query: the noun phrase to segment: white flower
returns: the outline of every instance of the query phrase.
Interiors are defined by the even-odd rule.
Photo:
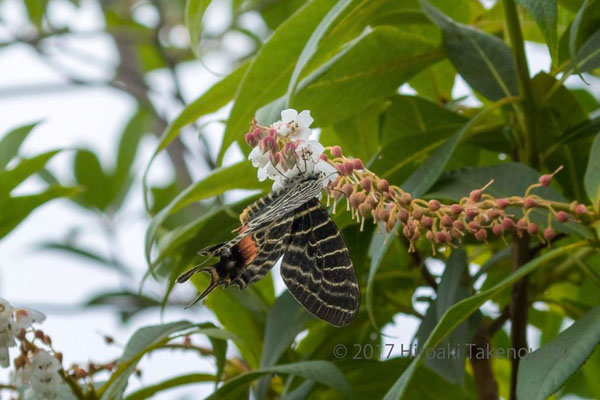
[[[320,175],[320,179],[322,179],[323,187],[327,187],[330,182],[334,182],[338,179],[338,174],[336,168],[328,162],[324,160],[320,159],[315,165],[315,172]]]
[[[288,136],[293,139],[300,140],[307,140],[311,133],[310,126],[314,120],[311,116],[309,110],[305,110],[299,113],[293,109],[286,109],[281,112],[281,120],[272,125],[278,132],[278,134],[285,137]]]
[[[256,168],[262,168],[266,166],[269,161],[269,152],[263,152],[257,145],[250,153],[248,157],[248,158],[252,163],[252,165]]]
[[[18,332],[22,329],[27,329],[34,323],[41,323],[47,318],[44,314],[38,311],[26,308],[20,308],[15,310],[16,330]]]
[[[39,350],[34,355],[28,373],[29,383],[31,386],[27,394],[27,398],[34,399],[46,399],[51,400],[59,398],[58,390],[61,383],[61,379],[58,373],[61,368],[60,364],[57,359],[47,352],[43,350]]]
[[[278,179],[281,175],[280,171],[279,171],[275,168],[271,162],[268,162],[266,165],[258,170],[258,178],[261,182],[267,179],[268,178],[272,180],[274,180]]]
[[[306,160],[310,159],[316,163],[319,159],[324,150],[323,145],[319,141],[315,140],[306,140],[297,142],[296,148],[296,152],[298,160]]]
[[[13,309],[9,302],[2,298],[0,298],[0,366],[5,368],[9,367],[10,363],[9,352],[8,348],[16,345],[14,338],[15,338],[17,332],[15,332],[16,324],[13,318]]]

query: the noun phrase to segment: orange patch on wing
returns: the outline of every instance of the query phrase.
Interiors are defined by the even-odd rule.
[[[237,246],[240,252],[245,265],[249,265],[254,259],[257,256],[258,250],[256,243],[253,239],[251,235],[248,235],[241,239]],[[243,232],[243,230],[240,231]]]

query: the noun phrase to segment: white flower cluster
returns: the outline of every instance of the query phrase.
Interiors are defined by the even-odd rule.
[[[246,135],[246,141],[254,148],[248,157],[254,167],[258,168],[258,180],[263,181],[268,178],[274,181],[273,190],[277,191],[283,188],[288,180],[300,175],[320,176],[323,180],[323,187],[336,180],[338,176],[336,169],[328,162],[327,157],[324,153],[324,147],[314,136],[310,126],[314,120],[310,115],[310,111],[306,110],[299,113],[291,108],[281,111],[281,120],[274,123],[268,128],[262,129],[258,128]],[[284,144],[282,149],[280,143]]]
[[[0,366],[6,368],[10,366],[9,347],[16,346],[15,338],[22,329],[28,329],[34,323],[42,323],[45,319],[45,315],[37,311],[23,308],[18,308],[14,309],[7,300],[0,298]]]
[[[24,400],[53,400],[58,399],[61,379],[58,373],[61,367],[59,361],[45,350],[37,349],[28,362],[12,374],[13,384],[18,387],[28,386],[24,393]],[[9,348],[16,346],[16,339],[35,323],[42,323],[45,319],[45,315],[37,311],[24,308],[13,308],[7,300],[0,298],[0,366],[6,368],[10,366]]]
[[[22,373],[23,381],[28,382],[30,386],[25,392],[24,396],[26,400],[54,400],[59,398],[59,390],[62,383],[59,375],[59,371],[61,367],[57,359],[47,352],[43,350],[38,350],[33,356],[31,364],[26,367]]]

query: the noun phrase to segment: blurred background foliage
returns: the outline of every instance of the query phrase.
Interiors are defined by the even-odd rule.
[[[100,32],[83,32],[52,16],[53,0],[23,0],[30,24],[0,46],[27,45],[63,77],[65,85],[105,86],[132,96],[138,108],[123,128],[111,163],[102,162],[93,148],[63,148],[30,157],[20,157],[19,148],[38,123],[15,128],[0,140],[0,237],[5,236],[39,206],[60,196],[95,215],[110,244],[119,225],[128,223],[124,202],[140,185],[149,219],[144,256],[150,270],[141,283],[116,250],[104,255],[77,244],[78,226],[66,237],[39,244],[41,248],[85,258],[120,275],[126,285],[90,298],[85,307],[110,306],[125,323],[143,309],[163,310],[188,304],[194,293],[172,293],[176,276],[201,261],[196,250],[231,237],[240,210],[268,189],[245,158],[250,149],[241,140],[255,114],[261,123],[274,122],[284,105],[311,110],[324,145],[341,145],[346,154],[368,160],[369,169],[418,196],[454,201],[495,178],[491,191],[496,197],[519,195],[543,173],[565,166],[544,196],[563,202],[579,201],[599,208],[600,110],[600,3],[596,0],[484,1],[300,0],[91,0],[105,17]],[[129,398],[143,398],[178,385],[216,381],[214,398],[275,398],[394,398],[434,399],[495,398],[544,398],[557,391],[555,398],[600,398],[597,376],[600,355],[593,351],[600,339],[600,255],[589,247],[571,251],[571,245],[581,238],[597,239],[597,229],[568,224],[550,250],[536,239],[508,243],[494,236],[485,243],[468,240],[457,250],[433,253],[425,242],[411,255],[399,236],[385,242],[370,223],[362,233],[346,212],[334,217],[349,247],[364,296],[358,318],[347,328],[334,328],[310,316],[268,276],[241,293],[235,288],[216,291],[202,304],[215,315],[219,327],[196,321],[194,308],[188,311],[191,321],[145,328],[130,339],[119,368],[97,394],[102,398],[120,398],[138,360],[146,353],[168,345],[170,338],[182,332],[210,337],[216,370],[165,382],[129,394]],[[395,340],[380,333],[403,330],[401,315],[417,324],[415,344],[511,347],[510,303],[515,294],[516,269],[524,264],[531,273],[524,308],[530,312],[523,331],[534,338],[528,347],[536,348],[554,341],[577,344],[578,353],[537,364],[523,361],[518,383],[507,359],[468,361],[464,352],[455,359],[429,360],[412,374],[418,364],[400,356],[397,347],[390,358],[385,345]],[[119,55],[109,77],[86,79],[57,64],[53,52],[74,37],[108,35]],[[205,63],[218,53],[231,71],[190,102],[184,94],[180,74],[185,63]],[[226,28],[218,32],[205,30],[205,10],[218,2],[228,11]],[[529,73],[526,56],[533,43],[546,49],[550,63],[533,77]],[[72,158],[72,178],[59,180],[45,164],[61,152]],[[144,172],[135,162],[145,136],[156,137],[155,151]],[[170,183],[153,184],[153,159],[163,157],[173,172]],[[12,190],[35,174],[47,185],[38,194],[18,195]],[[150,75],[157,69],[166,73],[169,96],[159,98]],[[335,345],[347,347],[349,355],[336,358]],[[561,371],[544,371],[541,366],[561,363]],[[554,259],[551,268],[537,270],[546,257]],[[208,282],[200,275],[193,282],[200,289]],[[452,315],[444,317],[444,312],[463,299]],[[525,259],[515,262],[515,256],[525,245]],[[542,371],[554,381],[535,381]],[[90,60],[87,55],[74,52],[72,57]],[[574,330],[561,332],[575,320]]]

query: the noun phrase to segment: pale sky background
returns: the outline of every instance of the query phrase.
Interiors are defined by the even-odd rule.
[[[77,306],[95,294],[121,287],[136,289],[146,268],[143,255],[143,236],[149,220],[144,216],[140,185],[137,181],[121,213],[123,220],[117,232],[120,253],[127,264],[133,267],[137,276],[129,282],[124,282],[117,274],[87,261],[60,253],[35,250],[35,244],[50,240],[61,240],[75,226],[84,227],[81,244],[106,254],[108,246],[102,233],[98,231],[97,217],[65,200],[56,200],[37,210],[18,228],[0,242],[0,295],[16,306],[28,306],[46,313],[48,317],[41,329],[52,336],[55,347],[64,353],[65,365],[86,361],[105,362],[120,356],[120,347],[105,345],[101,335],[109,334],[123,345],[138,327],[161,322],[158,311],[145,312],[137,316],[126,326],[121,325],[117,316],[108,308],[78,309]],[[31,155],[56,148],[88,147],[94,150],[104,164],[112,163],[121,130],[134,110],[134,100],[113,89],[81,87],[41,94],[17,94],[14,88],[62,82],[62,78],[39,59],[31,49],[24,45],[0,49],[0,136],[14,127],[37,120],[45,120],[30,136],[22,148],[22,154]],[[57,62],[85,77],[105,78],[118,56],[110,40],[102,34],[69,40],[68,47],[91,55],[99,61],[91,65],[78,62],[58,48],[53,51]],[[194,354],[163,351],[144,358],[140,365],[143,371],[142,384],[154,383],[183,373],[213,372],[213,359],[200,359]],[[101,15],[92,1],[83,0],[79,10],[65,0],[50,9],[55,17],[82,31],[101,30]],[[192,100],[219,79],[197,62],[189,62],[179,68],[186,100]],[[0,41],[9,40],[24,22],[24,11],[17,0],[4,0],[0,5],[0,14],[7,24],[0,24]],[[226,52],[205,58],[211,70],[229,72],[231,52],[243,52],[247,43],[237,35],[226,38]],[[417,324],[412,317],[399,317],[385,331],[395,343],[410,343]],[[169,90],[164,74],[159,71],[151,74],[149,81],[160,93],[152,97],[171,118],[178,112],[166,94]],[[212,391],[212,384],[199,384],[170,391],[155,397],[161,399],[200,398]],[[227,24],[228,13],[225,2],[213,1],[206,19],[207,29],[217,31]],[[212,318],[201,306],[186,311],[170,307],[163,322],[185,319],[203,321]],[[65,151],[48,164],[63,182],[70,180],[73,152]],[[528,45],[532,74],[549,68],[549,58],[544,46]],[[145,138],[135,165],[140,174],[156,144],[155,138]],[[152,169],[152,182],[165,182],[171,172],[164,158],[159,157]],[[222,133],[220,125],[212,124],[207,136],[216,152]],[[150,8],[141,7],[136,14],[139,21],[151,24],[156,17]],[[30,179],[18,190],[24,194],[42,187],[40,180]],[[253,29],[265,29],[257,16],[250,15],[243,22]],[[193,175],[197,179],[206,174],[201,162],[194,162],[193,157],[188,160],[194,168]],[[455,97],[469,94],[464,82],[458,78],[454,91]],[[190,287],[177,289],[175,295],[192,297]],[[173,40],[186,41],[185,30],[173,32]],[[231,150],[226,161],[233,162],[240,158],[240,151]],[[128,391],[140,388],[140,380],[132,377]],[[198,139],[192,131],[183,138],[188,144]],[[583,85],[575,76],[566,81],[571,85]],[[283,283],[275,271],[278,292],[283,289]],[[443,267],[433,264],[431,269],[440,274]],[[6,370],[0,370],[0,381],[6,381]],[[591,79],[595,88],[600,88],[599,79]],[[418,304],[417,309],[425,313],[425,304]],[[206,340],[195,339],[198,344],[209,344]],[[533,329],[529,334],[534,340],[537,335]],[[428,290],[422,289],[416,295],[424,295]],[[410,88],[404,86],[402,92],[410,92]],[[219,115],[227,116],[227,109]]]

